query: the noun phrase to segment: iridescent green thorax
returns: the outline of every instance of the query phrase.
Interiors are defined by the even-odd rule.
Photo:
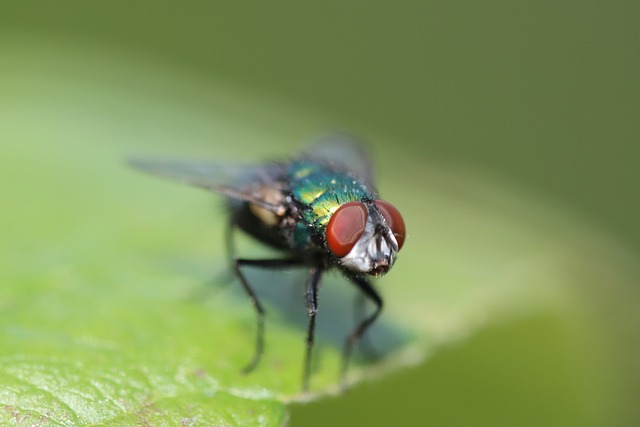
[[[288,180],[295,198],[307,207],[301,212],[306,224],[299,224],[294,231],[294,242],[296,247],[303,247],[308,245],[313,233],[322,233],[334,212],[343,204],[347,202],[373,198],[372,192],[363,184],[345,172],[336,171],[320,163],[307,160],[292,162],[288,169]]]

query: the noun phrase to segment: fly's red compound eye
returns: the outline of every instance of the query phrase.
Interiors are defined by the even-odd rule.
[[[397,241],[399,250],[401,248],[404,242],[406,234],[406,230],[404,221],[399,211],[394,206],[387,202],[380,200],[376,200],[374,203],[384,218]]]
[[[338,208],[331,218],[327,226],[326,233],[326,241],[328,246],[332,253],[338,257],[342,257],[348,254],[363,234],[366,224],[368,215],[366,206],[360,202],[347,202]]]

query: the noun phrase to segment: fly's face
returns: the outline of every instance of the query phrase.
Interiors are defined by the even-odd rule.
[[[394,264],[397,254],[404,242],[406,233],[404,221],[398,210],[390,203],[380,200],[369,202],[348,202],[338,208],[327,225],[326,234],[327,245],[333,254],[338,258],[340,265],[351,271],[378,276],[385,274]]]

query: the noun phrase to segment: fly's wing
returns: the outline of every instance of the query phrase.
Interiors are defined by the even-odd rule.
[[[271,182],[276,190],[277,172],[277,165],[255,165],[237,166],[198,162],[183,162],[143,159],[129,159],[129,164],[137,169],[186,184],[206,189],[234,199],[253,203],[273,212],[278,212],[283,207],[265,200],[265,191],[256,191],[256,186],[263,188]]]
[[[304,156],[331,165],[355,175],[373,193],[377,192],[374,179],[372,164],[368,153],[365,149],[362,141],[353,135],[346,133],[336,133],[321,137],[312,142],[311,147],[304,152]]]

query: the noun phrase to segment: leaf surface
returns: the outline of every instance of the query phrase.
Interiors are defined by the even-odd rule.
[[[32,46],[25,42],[4,46],[5,55],[20,66],[0,71],[0,115],[3,119],[0,154],[2,208],[0,212],[0,422],[40,425],[281,425],[286,422],[285,402],[338,392],[341,345],[353,325],[354,292],[338,275],[329,276],[323,285],[310,394],[300,394],[306,313],[303,296],[305,271],[249,274],[267,308],[266,350],[261,365],[248,376],[240,373],[253,353],[255,321],[252,309],[237,283],[229,280],[224,245],[225,214],[221,199],[208,193],[143,176],[127,168],[123,160],[130,155],[202,156],[252,162],[289,154],[303,147],[292,135],[315,128],[313,121],[198,81],[186,72],[156,69],[153,65],[121,57],[99,58],[85,51]],[[408,227],[407,241],[393,271],[375,284],[385,297],[385,311],[368,338],[378,357],[374,362],[359,354],[348,374],[351,384],[421,361],[441,345],[466,337],[500,314],[532,309],[557,298],[563,278],[562,262],[572,255],[549,222],[530,223],[536,208],[462,170],[438,167],[381,141],[373,148],[379,169],[380,192],[403,211]],[[271,129],[258,120],[266,115],[275,121],[293,121],[289,133]],[[394,174],[388,159],[405,162],[406,173]],[[264,254],[263,249],[243,240],[241,247],[251,253]],[[239,121],[237,111],[246,112],[247,123]]]

